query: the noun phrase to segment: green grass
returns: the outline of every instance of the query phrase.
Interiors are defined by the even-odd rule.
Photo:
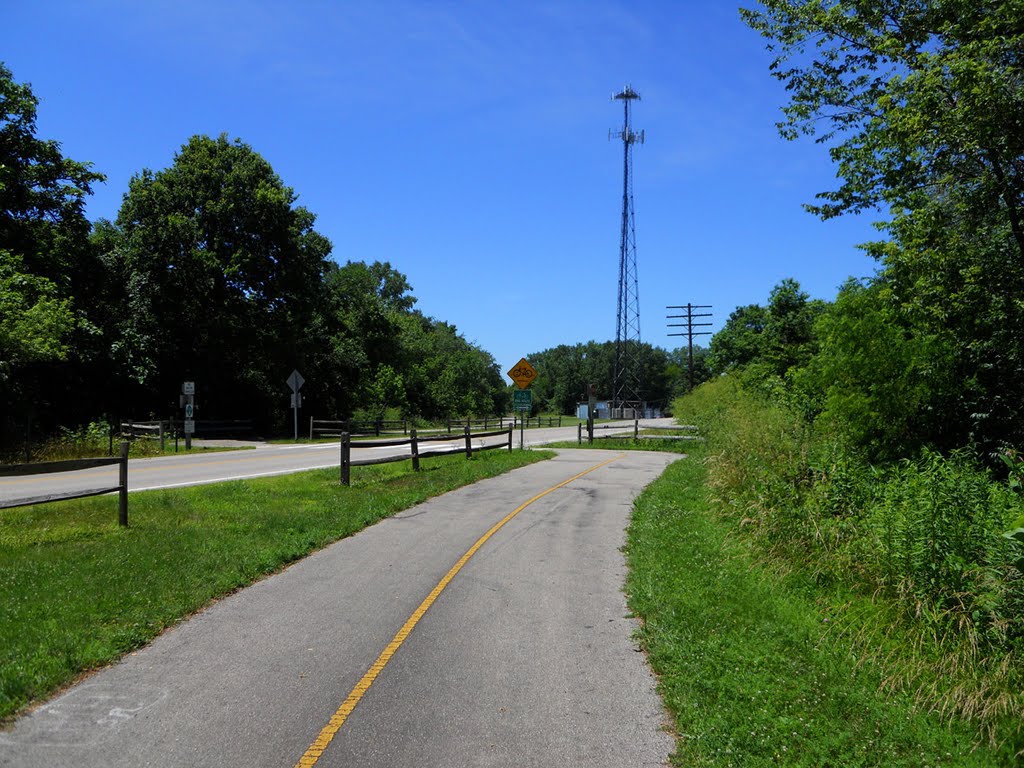
[[[859,660],[851,640],[829,620],[835,611],[850,610],[849,596],[824,593],[791,577],[778,576],[760,566],[747,541],[733,525],[713,514],[705,492],[706,470],[698,458],[677,461],[638,498],[628,536],[627,556],[630,569],[627,586],[630,606],[642,620],[640,639],[659,678],[659,690],[673,717],[678,741],[672,764],[689,768],[708,766],[975,766],[1012,765],[1012,757],[1001,760],[984,746],[974,749],[978,731],[962,725],[947,726],[935,715],[916,709],[908,696],[881,692],[883,672],[870,661]]]
[[[118,529],[115,498],[102,497],[0,511],[0,719],[8,719],[31,702],[47,696],[85,671],[97,668],[148,642],[165,628],[222,596],[383,518],[444,492],[552,456],[545,451],[494,451],[476,454],[470,462],[463,457],[438,457],[424,463],[422,472],[414,474],[406,463],[353,468],[350,488],[339,485],[337,470],[322,470],[277,477],[130,495],[130,529]]]

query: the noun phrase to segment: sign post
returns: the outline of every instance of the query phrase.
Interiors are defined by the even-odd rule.
[[[588,388],[588,414],[587,418],[588,444],[593,444],[594,434],[594,416],[596,404],[596,384],[590,384]]]
[[[527,418],[532,409],[532,392],[527,389],[537,376],[537,371],[524,357],[506,373],[520,390],[513,393],[513,404],[515,412],[524,411]],[[520,448],[523,449],[525,444],[524,437],[524,420],[520,417]]]
[[[184,410],[184,422],[185,444],[186,451],[191,450],[191,442],[195,429],[194,413],[196,408],[195,403],[195,381],[185,381],[182,385],[182,394],[180,398],[180,404]]]
[[[291,406],[293,410],[294,418],[294,440],[298,442],[298,411],[301,406],[301,395],[299,392],[305,381],[301,374],[297,370],[293,370],[287,379],[287,383],[292,392],[291,399]]]

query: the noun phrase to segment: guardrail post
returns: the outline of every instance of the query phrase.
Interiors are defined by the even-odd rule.
[[[466,452],[467,459],[470,459],[472,456],[472,452],[471,433],[470,428],[467,424],[464,431],[465,438]]]
[[[311,442],[314,438],[314,419],[311,415],[310,420],[310,425],[309,438]]]
[[[513,451],[513,425],[510,423],[508,426],[508,449],[510,453]]]
[[[129,442],[122,442],[120,458],[119,471],[119,525],[123,527],[128,527],[128,464]]]
[[[634,440],[638,439],[639,435],[639,423],[638,419],[635,419],[634,430]]]
[[[342,486],[350,486],[350,436],[348,432],[342,432],[340,440],[340,482]]]
[[[413,470],[418,472],[420,468],[419,463],[418,442],[415,428],[412,428],[410,435],[410,441],[412,464]]]

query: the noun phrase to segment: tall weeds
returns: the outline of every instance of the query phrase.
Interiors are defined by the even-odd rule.
[[[817,434],[783,397],[745,387],[733,376],[707,383],[675,404],[676,415],[700,427],[708,445],[709,489],[718,510],[755,542],[767,564],[806,575],[838,600],[871,601],[872,610],[847,610],[831,618],[860,645],[860,658],[871,656],[884,665],[889,686],[915,691],[922,706],[977,723],[980,733],[1016,757],[1024,757],[1024,579],[1020,566],[1024,543],[1006,534],[1021,519],[1024,507],[1018,491],[992,478],[964,451],[945,456],[931,451],[888,467],[872,467],[836,434]]]

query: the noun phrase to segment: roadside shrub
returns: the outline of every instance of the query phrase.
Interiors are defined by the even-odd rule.
[[[838,596],[857,594],[873,598],[880,606],[870,621],[844,615],[843,630],[858,640],[861,658],[875,657],[890,669],[885,681],[894,688],[914,691],[922,705],[978,724],[981,732],[1019,757],[1024,756],[1024,537],[1014,531],[1024,527],[1024,499],[1010,484],[993,479],[968,450],[945,455],[927,450],[916,459],[878,467],[849,442],[849,435],[826,424],[816,430],[786,398],[773,391],[770,376],[724,376],[705,384],[673,405],[679,421],[696,425],[707,442],[708,492],[717,510],[754,542],[765,563],[775,569],[801,574]],[[889,635],[897,625],[916,639],[911,646],[890,644]]]
[[[33,450],[32,459],[38,461],[72,459],[107,455],[110,448],[110,426],[106,421],[102,420],[75,428],[61,427],[59,434],[49,439],[41,446]]]
[[[1024,620],[1024,616],[1005,616],[1000,608],[1013,599],[1009,592],[1021,585],[1010,578],[1014,566],[1014,543],[1004,535],[1021,510],[1020,498],[1004,484],[994,482],[964,451],[945,457],[926,450],[917,461],[903,461],[892,468],[876,494],[869,513],[871,530],[877,543],[874,571],[879,584],[891,596],[907,603],[916,612],[920,603],[965,614],[981,625],[1007,628]]]

